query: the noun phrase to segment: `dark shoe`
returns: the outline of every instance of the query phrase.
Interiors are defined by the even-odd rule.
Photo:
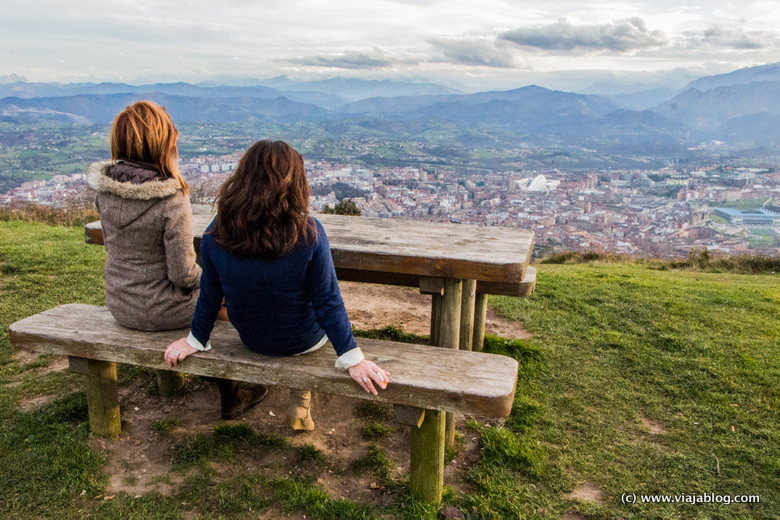
[[[223,380],[218,383],[221,395],[221,413],[223,420],[231,420],[240,416],[252,408],[264,399],[268,393],[268,387],[260,384],[242,387],[238,382]]]

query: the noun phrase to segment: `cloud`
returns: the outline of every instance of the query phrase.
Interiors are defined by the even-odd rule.
[[[499,68],[513,68],[518,66],[518,61],[513,51],[509,48],[496,46],[495,40],[471,38],[467,39],[449,38],[440,38],[429,41],[442,55],[437,58],[432,58],[433,61],[471,66],[477,66]]]
[[[661,31],[649,31],[641,18],[636,17],[598,25],[574,25],[564,19],[552,24],[510,30],[500,34],[499,38],[513,43],[520,46],[530,47],[550,51],[569,51],[579,49],[622,53],[645,48],[661,46],[666,43],[666,36]]]
[[[399,64],[404,63],[405,60],[393,58],[381,51],[375,51],[371,53],[366,52],[350,51],[292,59],[286,61],[293,64],[306,66],[356,70],[357,69],[372,69],[388,67]]]
[[[721,26],[713,26],[705,30],[694,32],[690,31],[683,34],[680,45],[684,47],[706,47],[727,48],[739,50],[754,50],[767,48],[777,44],[780,37],[779,33],[774,33],[759,31],[745,31],[740,28],[728,28]]]

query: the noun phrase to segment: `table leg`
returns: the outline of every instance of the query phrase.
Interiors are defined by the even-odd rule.
[[[477,294],[475,298],[475,310],[473,334],[472,349],[475,351],[482,351],[484,346],[485,329],[488,295],[486,294]]]
[[[184,386],[185,382],[184,376],[182,373],[165,370],[157,370],[157,382],[160,395],[167,397],[171,397]]]
[[[463,285],[462,280],[449,278],[445,280],[444,294],[442,297],[441,314],[438,335],[438,343],[439,347],[458,349],[460,341],[460,324],[461,314],[462,292]],[[455,417],[453,412],[446,412],[445,446],[451,449],[454,445],[455,421]]]
[[[461,312],[460,331],[459,349],[471,351],[472,347],[474,325],[475,309],[476,285],[476,280],[464,280],[463,286]]]
[[[431,311],[431,320],[430,345],[435,346],[439,346],[439,337],[442,303],[442,296],[438,294],[432,294]]]

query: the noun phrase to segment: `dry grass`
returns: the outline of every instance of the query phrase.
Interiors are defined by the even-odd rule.
[[[40,204],[18,203],[0,207],[0,221],[9,222],[38,222],[52,225],[79,226],[100,219],[93,200],[79,200],[64,206],[55,207]]]
[[[687,259],[683,260],[664,260],[652,258],[635,257],[630,255],[605,252],[587,251],[570,251],[555,253],[540,260],[539,264],[582,264],[594,262],[603,263],[636,263],[661,270],[674,269],[681,269],[711,272],[747,274],[763,274],[780,272],[780,257],[764,255],[751,255],[747,254],[734,256],[714,253],[706,248],[701,250],[691,249]]]

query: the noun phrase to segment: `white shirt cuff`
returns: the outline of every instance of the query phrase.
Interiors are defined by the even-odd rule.
[[[207,343],[205,347],[201,344],[197,338],[190,332],[187,338],[188,345],[195,349],[199,351],[206,351],[211,350],[211,346],[210,339]]]
[[[355,365],[361,362],[364,358],[363,354],[359,347],[350,350],[338,357],[335,363],[335,367],[339,369],[348,369]]]

